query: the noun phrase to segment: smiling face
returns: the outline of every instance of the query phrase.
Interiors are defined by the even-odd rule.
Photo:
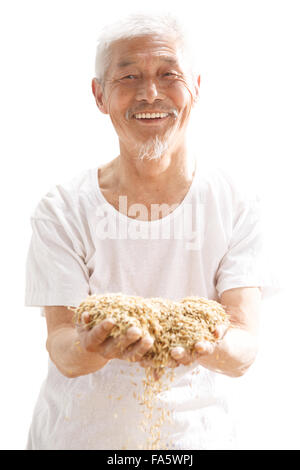
[[[193,103],[198,93],[200,78],[193,82],[189,66],[176,42],[171,38],[163,39],[154,35],[116,41],[111,47],[111,60],[106,74],[103,88],[97,80],[93,80],[93,91],[98,106],[101,111],[109,115],[119,138],[120,149],[140,156],[152,147],[160,148],[160,155],[168,149],[175,149],[183,144],[186,128]]]

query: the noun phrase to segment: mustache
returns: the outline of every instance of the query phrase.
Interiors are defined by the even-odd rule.
[[[145,113],[149,112],[149,109],[145,109],[145,107],[143,108],[137,108],[133,110],[130,109],[126,111],[125,117],[128,119],[132,118],[135,114],[141,113]],[[178,110],[175,108],[168,108],[160,106],[158,106],[159,110],[158,112],[172,114],[176,117],[178,116]]]

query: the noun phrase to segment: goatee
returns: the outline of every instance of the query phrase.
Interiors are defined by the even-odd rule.
[[[155,136],[147,141],[146,143],[142,145],[139,149],[138,159],[141,160],[159,160],[167,150],[169,146],[167,141],[166,139],[162,140],[159,136]]]

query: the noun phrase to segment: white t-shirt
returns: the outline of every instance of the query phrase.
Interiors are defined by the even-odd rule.
[[[271,273],[266,259],[259,219],[259,199],[243,193],[223,170],[217,169],[206,170],[198,164],[191,187],[181,204],[169,215],[153,221],[139,221],[122,214],[106,201],[98,185],[97,168],[89,169],[67,183],[56,186],[41,199],[31,219],[33,233],[27,260],[26,293],[25,305],[42,307],[53,305],[76,306],[89,295],[118,292],[146,297],[163,297],[175,300],[188,296],[200,296],[215,300],[226,290],[234,287],[259,286],[262,290],[263,298],[276,292],[278,287]],[[49,371],[37,401],[29,434],[28,449],[145,449],[148,436],[139,426],[144,416],[137,395],[142,392],[144,369],[136,364],[114,359],[102,369],[94,373],[71,379],[62,375],[49,359]],[[234,380],[196,365],[187,367],[181,366],[175,369],[175,377],[170,389],[157,396],[156,408],[163,408],[170,413],[172,424],[165,422],[161,430],[169,449],[224,449],[232,447],[234,440],[234,425],[226,397]]]

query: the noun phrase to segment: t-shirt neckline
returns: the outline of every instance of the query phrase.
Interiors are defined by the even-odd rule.
[[[116,216],[121,220],[128,222],[126,223],[147,224],[152,225],[160,223],[161,224],[169,221],[176,217],[182,210],[184,206],[187,202],[192,196],[196,182],[198,174],[198,167],[196,159],[195,163],[193,179],[187,192],[185,196],[178,206],[170,213],[166,216],[159,219],[151,220],[140,220],[132,218],[120,212],[111,204],[107,200],[104,196],[99,185],[98,178],[98,173],[99,167],[93,168],[92,170],[93,182],[95,187],[95,191],[99,200],[104,204],[109,211]]]

